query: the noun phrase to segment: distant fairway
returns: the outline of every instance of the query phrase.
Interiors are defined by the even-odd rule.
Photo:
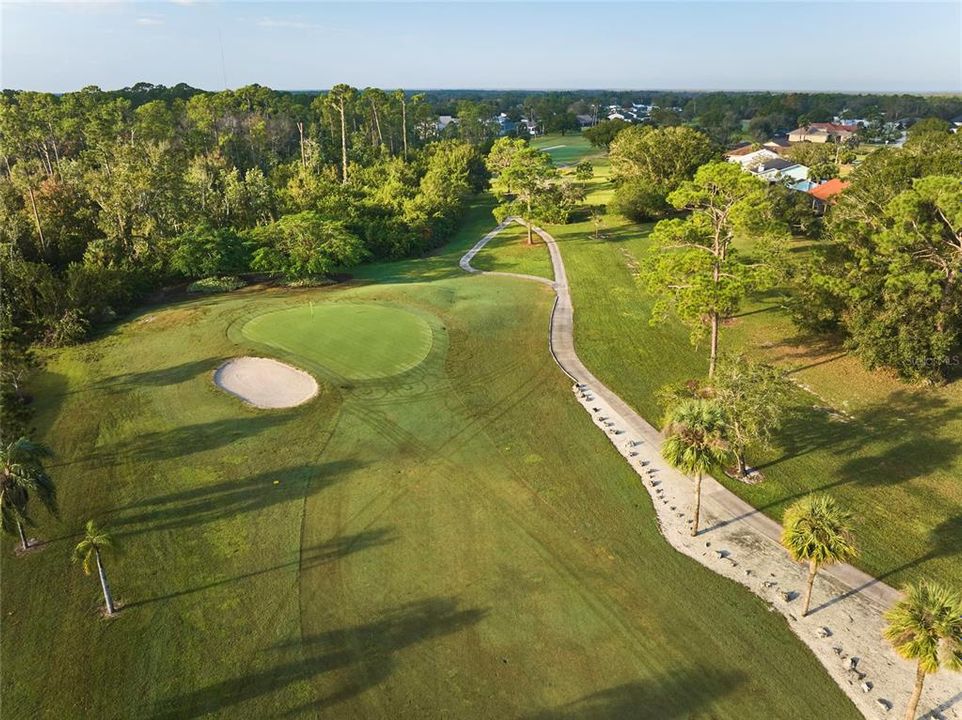
[[[556,166],[566,166],[576,164],[588,155],[597,152],[583,135],[576,133],[563,135],[557,134],[545,135],[531,140],[531,146],[543,150],[549,154]]]
[[[363,380],[388,377],[402,373],[418,365],[426,358],[432,347],[432,329],[426,320],[406,310],[385,305],[354,303],[325,303],[312,305],[306,302],[296,307],[262,314],[245,323],[241,332],[248,339],[305,358],[341,377],[354,380]]]

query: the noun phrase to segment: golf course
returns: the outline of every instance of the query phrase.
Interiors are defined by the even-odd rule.
[[[508,277],[466,275],[458,258],[493,226],[491,200],[482,195],[452,242],[428,258],[362,266],[348,283],[315,289],[254,288],[145,308],[87,343],[52,354],[36,382],[39,436],[57,453],[48,468],[58,477],[61,516],[30,529],[44,544],[4,566],[3,710],[12,717],[258,718],[289,717],[770,718],[855,718],[859,714],[813,656],[761,599],[671,549],[660,535],[650,500],[634,474],[571,398],[570,383],[549,354],[545,335],[554,294],[548,286]],[[273,358],[314,376],[318,394],[297,408],[257,410],[213,384],[213,372],[224,360],[247,356]],[[86,517],[112,528],[122,551],[108,557],[119,614],[98,622],[99,589],[66,560]],[[518,258],[487,257],[489,263],[550,268],[543,245]],[[56,655],[56,682],[50,682],[51,648]]]

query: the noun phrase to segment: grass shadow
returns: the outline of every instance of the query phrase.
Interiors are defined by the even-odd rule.
[[[398,538],[394,527],[384,527],[336,537],[328,541],[309,548],[304,548],[289,561],[234,576],[211,581],[203,584],[170,592],[126,604],[128,609],[149,604],[171,600],[283,570],[296,567],[302,570],[310,569],[338,561],[348,556],[371,548],[383,546],[393,542]]]
[[[337,705],[379,684],[389,677],[396,665],[398,653],[409,647],[464,630],[483,620],[487,613],[485,609],[461,609],[456,598],[435,597],[391,608],[365,623],[306,636],[295,642],[277,645],[261,653],[264,668],[205,686],[159,703],[149,716],[156,720],[177,720],[201,717],[209,714],[226,712],[242,703],[283,690],[294,684],[310,683],[317,698],[287,712],[283,715],[294,715]],[[321,686],[326,675],[331,677],[322,685],[335,687],[329,691]]]
[[[735,693],[746,681],[746,675],[738,672],[721,672],[709,670],[680,669],[668,677],[620,685],[589,695],[564,705],[526,716],[526,720],[636,720],[640,718],[657,718],[661,720],[680,720],[695,717],[712,708],[718,699]]]
[[[117,509],[108,522],[124,535],[192,528],[202,524],[233,518],[241,514],[261,511],[273,505],[287,501],[294,495],[317,492],[337,482],[339,476],[361,466],[356,460],[339,460],[315,465],[303,465],[272,470],[247,477],[188,489],[154,497]]]

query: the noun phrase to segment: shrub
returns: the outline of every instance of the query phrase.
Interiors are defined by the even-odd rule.
[[[209,277],[198,280],[190,284],[187,288],[187,293],[196,293],[209,294],[223,292],[229,292],[244,287],[247,283],[239,278],[234,276],[227,276],[223,277]]]
[[[645,181],[637,180],[632,180],[621,183],[615,191],[611,204],[611,210],[635,222],[645,222],[657,219],[665,214],[669,207],[666,199],[666,195],[663,189]]]

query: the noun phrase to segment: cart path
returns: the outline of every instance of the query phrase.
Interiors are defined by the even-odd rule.
[[[702,492],[703,530],[693,539],[688,522],[693,482],[666,464],[660,455],[661,434],[588,370],[575,353],[573,307],[563,259],[555,239],[545,230],[532,226],[549,250],[555,280],[513,273],[479,271],[470,264],[483,247],[512,222],[526,224],[520,218],[509,217],[484,236],[459,261],[460,268],[469,273],[510,277],[550,284],[557,295],[550,319],[549,346],[554,359],[572,381],[574,394],[595,422],[638,474],[653,503],[661,532],[673,547],[716,572],[748,587],[788,620],[790,627],[817,656],[834,679],[867,718],[901,716],[914,683],[915,665],[899,658],[883,638],[883,612],[901,596],[898,591],[848,563],[821,569],[813,593],[812,613],[804,619],[799,616],[805,584],[805,568],[791,561],[780,545],[781,526],[709,476],[704,477]],[[928,677],[919,710],[920,717],[962,720],[962,675],[945,671]]]

